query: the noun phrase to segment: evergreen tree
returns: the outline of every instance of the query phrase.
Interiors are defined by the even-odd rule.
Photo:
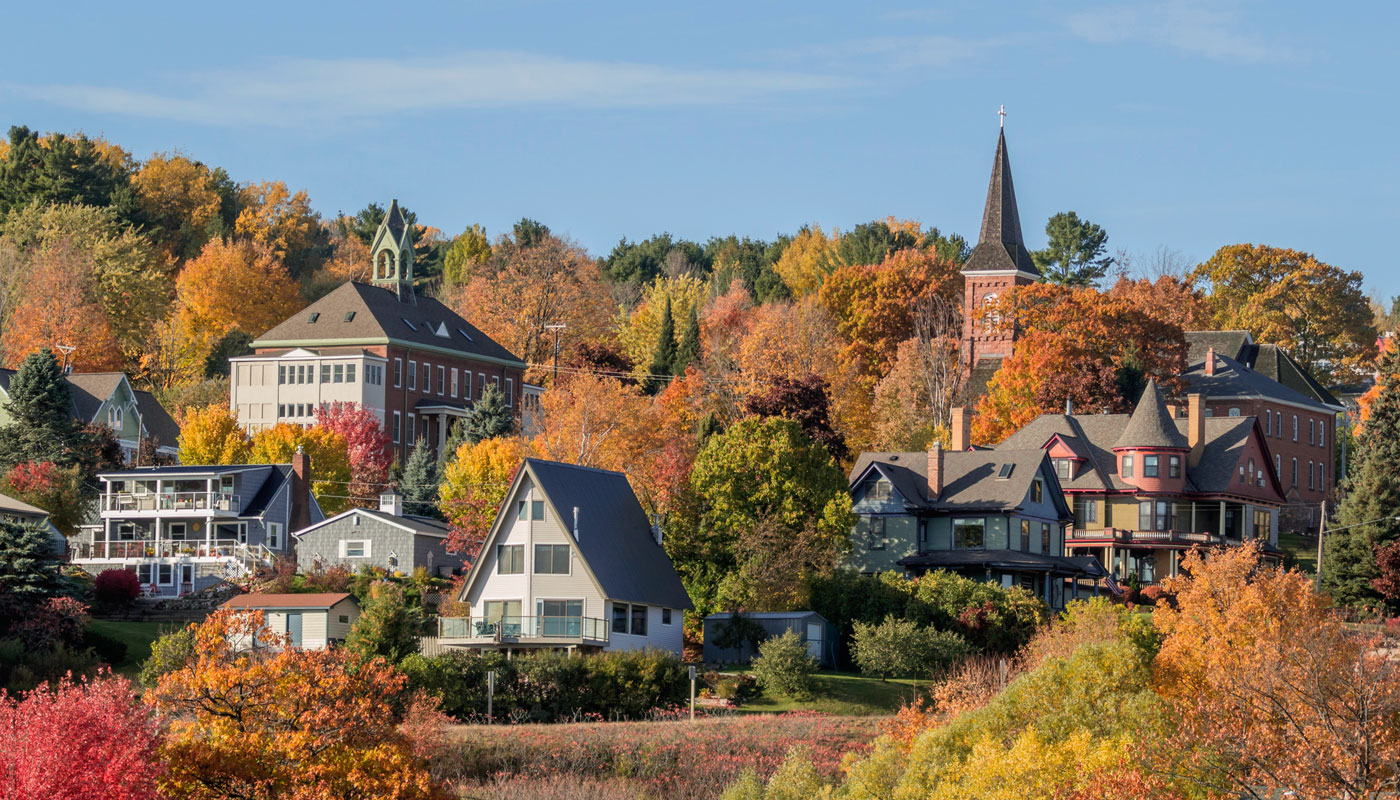
[[[1345,496],[1332,523],[1333,528],[1355,527],[1327,536],[1322,567],[1322,585],[1337,604],[1352,606],[1377,602],[1380,596],[1371,583],[1380,576],[1375,551],[1376,547],[1400,541],[1400,522],[1394,519],[1400,512],[1400,449],[1400,348],[1390,347],[1382,355],[1379,372],[1380,393],[1373,404],[1360,436],[1344,487]]]
[[[81,435],[81,430],[72,418],[72,401],[69,387],[58,362],[48,347],[26,357],[11,380],[8,401],[5,407],[12,421],[0,432],[0,466],[8,467],[28,461],[49,461],[66,465],[70,460],[69,454]]]
[[[688,317],[686,329],[683,336],[672,367],[672,375],[684,375],[687,367],[693,365],[699,365],[702,355],[700,340],[701,334],[696,304],[692,304]]]
[[[9,621],[58,592],[59,563],[52,549],[47,530],[34,523],[0,519],[0,615]],[[6,623],[0,620],[0,628]]]
[[[365,659],[383,657],[391,663],[397,664],[410,654],[417,652],[422,625],[422,617],[419,611],[408,606],[401,590],[392,583],[385,581],[370,586],[370,598],[346,638],[345,647]]]
[[[1032,257],[1045,282],[1070,286],[1090,286],[1105,275],[1109,266],[1114,263],[1114,259],[1106,254],[1107,234],[1101,227],[1087,220],[1081,220],[1074,211],[1053,215],[1046,224],[1048,244],[1045,249],[1032,252]]]
[[[404,497],[404,513],[441,518],[436,502],[440,480],[438,462],[424,440],[420,438],[415,443],[412,453],[404,465],[400,486],[400,490]]]
[[[675,338],[675,326],[671,301],[668,296],[664,309],[657,343],[649,369],[650,376],[646,383],[647,391],[652,394],[659,392],[667,383],[667,377],[673,374],[671,370],[677,356],[677,350]]]
[[[515,423],[513,411],[505,402],[504,395],[499,386],[493,383],[485,388],[465,419],[457,427],[462,430],[462,437],[464,441],[475,444],[485,439],[507,435],[513,432]]]

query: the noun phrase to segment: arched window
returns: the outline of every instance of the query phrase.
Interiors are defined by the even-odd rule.
[[[390,251],[382,249],[378,255],[377,264],[377,277],[381,279],[389,279],[393,277],[393,257]]]

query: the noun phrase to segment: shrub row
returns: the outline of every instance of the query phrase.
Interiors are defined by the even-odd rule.
[[[496,671],[493,713],[498,719],[544,721],[590,717],[600,719],[640,719],[653,709],[679,705],[689,699],[688,671],[672,653],[650,650],[583,655],[544,652],[521,655],[508,659],[499,653],[450,652],[434,656],[410,655],[398,665],[414,685],[438,697],[444,712],[460,719],[479,718],[487,713],[487,671]]]

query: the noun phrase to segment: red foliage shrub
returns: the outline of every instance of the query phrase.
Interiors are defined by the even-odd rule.
[[[50,599],[30,612],[12,627],[10,633],[21,640],[32,650],[46,650],[59,643],[70,644],[78,643],[90,618],[88,606],[68,596]]]
[[[1165,597],[1167,593],[1162,587],[1155,585],[1151,585],[1141,589],[1139,593],[1139,601],[1144,605],[1154,606]]]
[[[124,678],[104,677],[90,681],[62,680],[53,692],[40,688],[15,698],[0,690],[0,776],[5,776],[0,795],[5,800],[50,800],[54,798],[92,798],[96,800],[157,800],[156,781],[163,770],[157,758],[158,731],[154,717],[137,702],[130,683]]]
[[[126,605],[139,596],[141,589],[140,581],[135,572],[124,569],[109,569],[98,574],[94,582],[94,596],[99,603],[109,605]]]

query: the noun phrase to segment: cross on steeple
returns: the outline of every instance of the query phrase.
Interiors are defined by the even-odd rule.
[[[1000,127],[1004,129],[1004,123],[1006,115],[1004,104],[1002,104],[998,113],[1000,120]]]

